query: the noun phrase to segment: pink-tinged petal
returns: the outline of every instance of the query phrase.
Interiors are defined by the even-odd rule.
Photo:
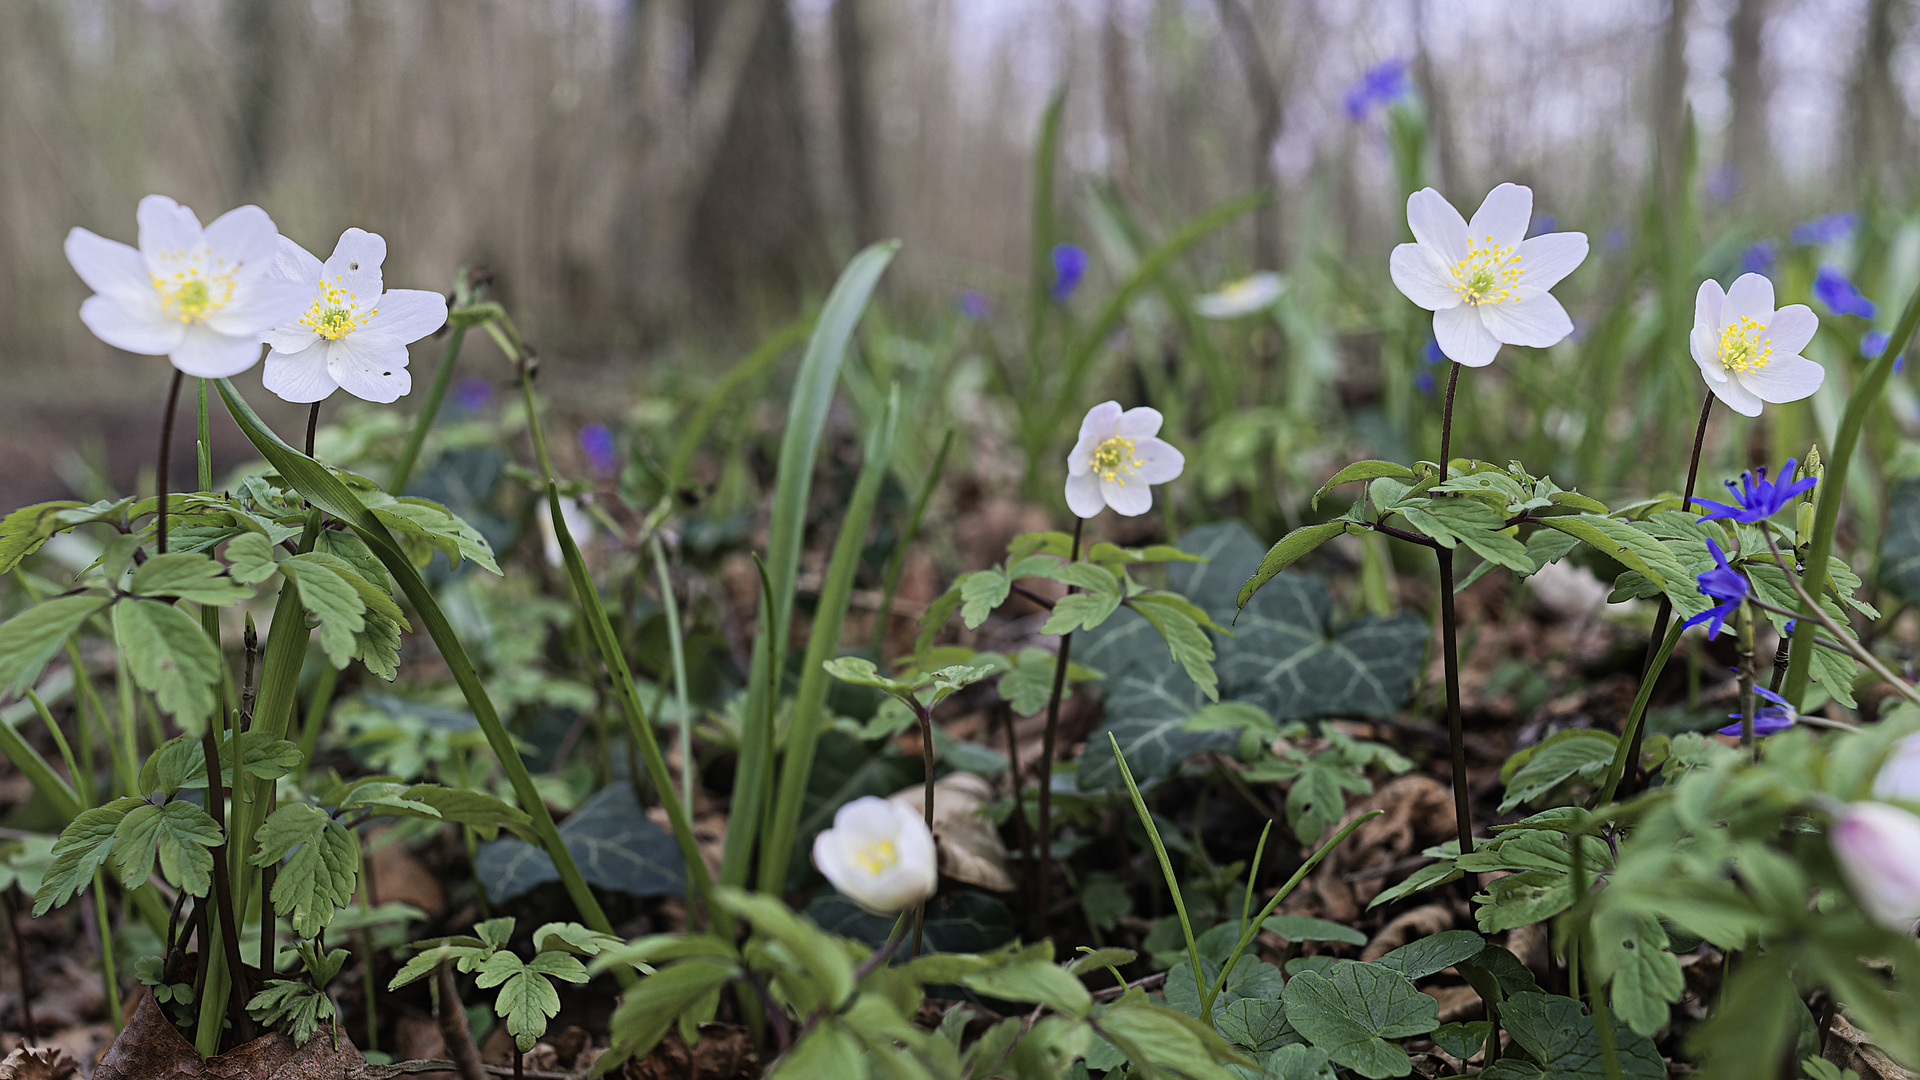
[[[328,371],[328,343],[313,334],[314,342],[299,352],[287,353],[276,349],[269,352],[263,366],[263,384],[266,389],[287,401],[297,403],[317,402],[331,395],[339,387]]]
[[[1820,364],[1797,355],[1779,355],[1777,351],[1773,358],[1762,368],[1743,373],[1737,373],[1732,377],[1762,401],[1777,404],[1801,400],[1816,392],[1824,380],[1825,370]]]
[[[1839,866],[1861,908],[1879,925],[1899,933],[1911,933],[1916,919],[1920,919],[1920,859],[1914,856],[1920,849],[1920,818],[1901,808],[1882,803],[1864,802],[1849,804],[1835,819],[1829,837]]]
[[[1818,318],[1807,305],[1794,304],[1777,310],[1766,327],[1768,342],[1776,355],[1801,353],[1811,341],[1818,328]]]
[[[1543,290],[1551,289],[1583,263],[1589,252],[1588,237],[1582,232],[1557,232],[1525,239],[1518,246],[1523,284]]]
[[[121,297],[98,293],[84,301],[80,309],[80,319],[98,338],[110,346],[134,353],[148,355],[167,355],[180,345],[185,327],[178,320],[167,317],[156,294],[150,288],[145,296]]]
[[[98,294],[129,298],[156,295],[145,263],[137,249],[125,244],[107,239],[84,229],[73,228],[65,241],[65,252],[72,266],[84,282]]]
[[[1773,314],[1775,297],[1772,281],[1763,275],[1751,273],[1740,276],[1728,291],[1726,303],[1723,309],[1725,321],[1730,324],[1742,318],[1752,318],[1764,324],[1770,321]]]
[[[375,314],[354,333],[404,345],[428,336],[444,325],[447,319],[447,305],[445,297],[437,293],[421,290],[391,290],[380,296],[376,302]]]
[[[238,374],[253,366],[260,358],[262,346],[257,333],[244,337],[222,334],[204,324],[194,323],[186,326],[181,342],[169,355],[174,366],[185,374],[202,378],[223,378]]]
[[[1520,296],[1511,300],[1480,305],[1478,309],[1487,328],[1496,339],[1505,344],[1538,348],[1551,347],[1572,333],[1572,321],[1556,298],[1545,292],[1533,293],[1524,287]]]
[[[1113,429],[1113,435],[1137,439],[1146,439],[1155,436],[1163,423],[1162,415],[1154,408],[1142,406],[1127,410],[1116,420]]]
[[[1709,384],[1722,384],[1728,381],[1726,368],[1719,358],[1718,330],[1697,326],[1689,334],[1690,353]]]
[[[317,292],[324,264],[317,257],[295,242],[281,235],[277,241],[273,266],[274,274],[285,279],[302,282],[313,292]]]
[[[387,244],[382,236],[357,228],[351,228],[342,233],[333,253],[325,263],[324,276],[328,283],[345,289],[363,309],[371,307],[382,291],[382,265],[387,253]]]
[[[1920,803],[1920,735],[1909,735],[1895,746],[1876,776],[1873,791],[1876,798],[1887,800],[1901,800]]]
[[[1436,259],[1431,249],[1418,244],[1398,244],[1390,258],[1390,271],[1394,284],[1408,299],[1427,310],[1439,310],[1456,306],[1462,302],[1461,295]]]
[[[1724,382],[1716,383],[1709,381],[1708,386],[1711,392],[1736,413],[1750,417],[1760,416],[1764,403],[1736,377],[1730,377]]]
[[[1149,484],[1163,484],[1171,481],[1180,475],[1184,467],[1184,457],[1181,452],[1169,444],[1156,438],[1149,438],[1137,443],[1134,454],[1140,463],[1135,475],[1137,481]]]
[[[1696,306],[1695,325],[1696,329],[1708,329],[1716,333],[1725,327],[1724,311],[1726,293],[1715,279],[1707,279],[1701,283],[1696,295]]]
[[[1501,246],[1519,245],[1524,239],[1531,220],[1533,196],[1530,188],[1512,183],[1501,183],[1489,193],[1469,223],[1469,237],[1484,244],[1490,236],[1493,245]]]
[[[1502,343],[1488,330],[1477,307],[1463,304],[1456,307],[1435,312],[1433,325],[1436,341],[1445,356],[1468,367],[1480,367],[1490,364]]]
[[[321,335],[296,322],[272,329],[262,334],[262,341],[273,349],[281,353],[292,354],[301,352],[322,340]]]
[[[1088,470],[1077,475],[1070,475],[1065,485],[1065,498],[1071,512],[1081,518],[1091,518],[1096,516],[1107,506],[1101,492],[1099,479]]]
[[[350,335],[329,344],[328,372],[340,386],[355,396],[371,402],[389,403],[408,393],[411,387],[411,377],[406,367],[407,355],[404,346],[369,346],[355,340],[356,335]]]
[[[1113,481],[1100,481],[1101,494],[1107,505],[1123,516],[1139,516],[1151,509],[1152,501],[1151,489],[1147,482],[1137,476],[1128,478],[1117,478]]]
[[[176,257],[197,249],[204,241],[204,233],[197,218],[191,210],[162,195],[148,195],[140,201],[137,212],[139,231],[138,246],[153,277],[170,275],[175,268],[165,257]]]
[[[1466,221],[1454,207],[1434,189],[1429,187],[1413,193],[1408,198],[1408,222],[1416,241],[1433,252],[1444,265],[1451,265],[1466,257],[1468,231]]]
[[[229,301],[205,316],[205,323],[218,333],[258,339],[268,331],[296,322],[312,303],[311,285],[269,273],[262,273],[237,282]]]
[[[205,237],[214,257],[230,265],[257,270],[271,266],[277,252],[279,234],[276,226],[264,210],[254,205],[246,205],[227,212],[206,227]]]

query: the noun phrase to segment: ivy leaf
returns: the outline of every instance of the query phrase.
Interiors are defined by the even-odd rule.
[[[266,581],[278,572],[279,559],[284,556],[284,551],[270,541],[268,537],[257,533],[247,532],[234,537],[227,545],[226,556],[230,575],[236,580],[248,584],[256,584]]]
[[[1331,967],[1329,977],[1307,970],[1294,975],[1286,985],[1284,996],[1288,1021],[1308,1040],[1327,1053],[1335,1062],[1373,1080],[1405,1076],[1411,1069],[1411,1061],[1395,1040],[1426,1034],[1438,1027],[1438,1007],[1435,999],[1418,991],[1401,973],[1377,964],[1342,961]]]
[[[330,924],[338,910],[350,900],[357,880],[358,862],[355,842],[344,826],[318,807],[298,803],[282,806],[267,818],[258,832],[258,848],[248,861],[254,866],[267,866],[286,858],[286,862],[276,877],[271,896],[277,913],[290,920],[297,935],[309,939]]]
[[[254,590],[225,574],[225,567],[203,553],[171,552],[150,557],[133,572],[129,591],[138,596],[176,598],[212,606],[222,606],[251,598]]]
[[[208,849],[219,845],[223,838],[221,829],[202,809],[184,801],[173,801],[157,806],[147,802],[131,807],[114,831],[113,858],[122,887],[128,890],[141,886],[152,873],[156,855],[165,880],[193,896],[205,896],[212,885],[213,856]]]
[[[1566,997],[1536,993],[1522,993],[1509,998],[1500,1011],[1501,1024],[1515,1042],[1534,1060],[1528,1061],[1509,1056],[1489,1067],[1481,1074],[1484,1080],[1603,1080],[1606,1075],[1596,1026],[1578,1002]],[[1617,1025],[1613,1032],[1623,1080],[1662,1080],[1667,1074],[1664,1061],[1650,1039]]]
[[[283,1028],[298,1047],[310,1041],[323,1022],[337,1023],[337,1013],[331,999],[322,991],[304,983],[291,980],[272,979],[247,1003],[247,1012],[256,1022]]]
[[[85,810],[62,831],[52,847],[53,859],[34,894],[33,916],[39,917],[53,908],[62,906],[91,883],[94,873],[107,862],[113,851],[117,829],[131,809],[147,805],[143,799],[123,796],[103,806]]]
[[[0,625],[0,696],[22,693],[36,684],[45,666],[87,619],[113,602],[111,597],[87,594],[54,598],[29,608]]]
[[[635,801],[630,785],[621,782],[601,789],[559,827],[559,834],[589,884],[638,896],[674,895],[685,891],[684,864],[672,836],[648,818]],[[493,901],[502,902],[524,894],[541,883],[560,880],[550,856],[536,845],[518,839],[504,838],[482,846],[474,869]]]
[[[114,608],[116,635],[137,685],[153,694],[161,709],[172,716],[184,731],[197,737],[217,705],[215,689],[225,674],[221,655],[196,620],[171,604],[150,600],[122,602]]]

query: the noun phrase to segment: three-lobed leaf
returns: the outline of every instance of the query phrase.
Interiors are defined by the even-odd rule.
[[[114,830],[113,858],[122,888],[130,890],[143,884],[152,873],[156,856],[165,879],[192,896],[205,896],[212,886],[213,856],[208,849],[219,845],[223,838],[221,829],[203,809],[183,801],[173,801],[160,805],[143,802],[129,809]]]
[[[116,635],[136,684],[154,695],[157,704],[189,734],[197,736],[217,706],[216,689],[225,675],[222,657],[197,620],[167,602],[146,600],[121,602],[113,608]]]
[[[311,938],[331,923],[338,910],[350,900],[357,880],[358,856],[354,840],[348,830],[324,810],[307,804],[289,803],[271,813],[257,832],[258,848],[248,860],[255,866],[268,866],[284,858],[286,863],[277,874],[271,896],[276,912],[290,920],[297,935]]]
[[[1439,1025],[1436,999],[1420,992],[1398,971],[1376,964],[1340,960],[1325,976],[1309,970],[1293,975],[1284,992],[1287,1019],[1302,1036],[1329,1054],[1332,1060],[1371,1080],[1403,1076],[1411,1069],[1410,1059],[1396,1040],[1429,1033]]]
[[[85,593],[51,599],[27,609],[0,626],[0,696],[21,693],[35,685],[45,666],[87,619],[113,602],[111,597]]]

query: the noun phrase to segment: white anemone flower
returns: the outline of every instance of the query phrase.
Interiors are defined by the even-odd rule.
[[[1585,233],[1565,232],[1526,237],[1532,210],[1532,191],[1526,187],[1506,182],[1491,190],[1469,224],[1434,188],[1424,188],[1408,197],[1408,220],[1416,242],[1395,247],[1389,264],[1394,284],[1415,304],[1434,312],[1433,332],[1440,349],[1450,359],[1471,368],[1490,364],[1502,344],[1539,348],[1555,345],[1572,333],[1572,322],[1563,307],[1548,291],[1582,263],[1589,250]]]
[[[1859,904],[1876,923],[1897,933],[1911,933],[1920,917],[1920,854],[1920,818],[1904,809],[1878,802],[1851,803],[1836,817],[1830,831],[1830,841],[1840,867]]]
[[[166,355],[181,373],[203,378],[221,378],[241,373],[259,360],[262,333],[299,312],[300,290],[272,274],[279,231],[264,210],[250,204],[227,212],[203,228],[193,211],[164,196],[148,195],[137,205],[138,249],[78,228],[71,229],[64,246],[73,269],[96,292],[81,305],[80,318],[106,344],[137,354]]]
[[[563,522],[576,547],[585,550],[592,541],[595,529],[593,519],[577,499],[570,496],[560,496],[559,500]],[[535,514],[537,526],[541,535],[543,555],[550,566],[558,568],[564,564],[564,552],[552,518],[550,502],[540,498]]]
[[[1920,804],[1920,734],[1912,734],[1898,742],[1876,776],[1873,791],[1875,798],[1883,800],[1899,800]]]
[[[447,302],[441,294],[422,290],[383,290],[382,269],[387,244],[380,235],[352,227],[342,234],[332,255],[324,264],[296,243],[281,239],[276,273],[296,283],[306,300],[305,310],[264,334],[271,348],[263,373],[264,387],[289,402],[320,402],[339,387],[366,401],[389,403],[411,391],[407,345],[436,331],[447,321]]]
[[[1216,291],[1197,297],[1194,304],[1195,311],[1204,317],[1222,320],[1231,319],[1263,311],[1273,306],[1285,291],[1285,281],[1279,274],[1269,271],[1260,271],[1225,285]]]
[[[836,889],[859,906],[876,914],[892,914],[913,906],[933,895],[937,887],[937,859],[934,838],[924,821],[923,813],[893,801],[867,795],[840,806],[832,826],[816,835],[812,851],[815,865]]]
[[[1764,403],[1786,403],[1810,397],[1824,381],[1824,367],[1798,354],[1809,344],[1819,324],[1810,307],[1798,304],[1775,310],[1773,285],[1766,276],[1753,273],[1741,275],[1726,292],[1714,279],[1702,282],[1696,297],[1696,320],[1690,336],[1690,350],[1712,393],[1740,415],[1759,416]]]
[[[1065,499],[1072,512],[1082,518],[1092,518],[1109,506],[1122,516],[1138,516],[1152,508],[1150,485],[1170,482],[1182,473],[1185,458],[1176,448],[1155,437],[1162,423],[1162,415],[1152,408],[1140,407],[1123,411],[1117,402],[1109,401],[1093,407],[1082,422],[1077,443],[1069,455]]]

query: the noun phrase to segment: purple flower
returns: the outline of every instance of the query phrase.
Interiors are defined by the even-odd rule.
[[[1726,619],[1737,611],[1748,594],[1749,584],[1745,576],[1732,569],[1723,552],[1710,537],[1706,543],[1717,564],[1715,568],[1698,575],[1698,589],[1703,595],[1722,602],[1685,621],[1682,627],[1690,627],[1709,621],[1709,637],[1717,635],[1724,626]]]
[[[1084,276],[1088,263],[1086,250],[1070,243],[1060,243],[1051,250],[1055,277],[1051,292],[1052,299],[1056,302],[1064,302],[1074,293]]]
[[[1390,105],[1407,97],[1412,91],[1412,85],[1407,76],[1408,62],[1402,58],[1393,58],[1371,67],[1351,84],[1345,96],[1345,107],[1350,120],[1358,122],[1363,119],[1377,107]]]
[[[1724,201],[1737,193],[1742,185],[1742,176],[1731,164],[1722,164],[1707,179],[1705,189],[1708,195],[1716,200]]]
[[[1554,232],[1557,224],[1557,219],[1552,215],[1541,214],[1533,216],[1529,224],[1527,236],[1531,237]]]
[[[1752,730],[1756,736],[1765,737],[1784,731],[1795,723],[1797,714],[1790,704],[1781,696],[1763,687],[1755,686],[1754,691],[1758,696],[1773,704],[1756,707]],[[1728,717],[1736,722],[1717,730],[1722,735],[1737,736],[1742,734],[1741,713],[1730,713]]]
[[[974,321],[983,321],[990,312],[990,303],[987,297],[977,290],[967,290],[962,295],[959,302],[960,309],[963,316]]]
[[[1447,360],[1435,337],[1429,337],[1423,350],[1423,360],[1429,364],[1438,364]]]
[[[612,473],[617,467],[618,461],[614,438],[607,425],[595,423],[584,427],[579,436],[581,446],[595,471],[602,474]]]
[[[1775,264],[1777,243],[1769,238],[1758,241],[1745,249],[1741,256],[1740,266],[1742,274],[1751,273],[1765,275],[1769,274]]]
[[[1880,357],[1891,339],[1887,333],[1877,330],[1869,330],[1860,338],[1859,351],[1863,359],[1871,360]]]
[[[1856,315],[1872,320],[1877,309],[1874,303],[1860,294],[1851,283],[1838,269],[1831,266],[1821,266],[1813,285],[1813,295],[1837,315]]]
[[[1628,240],[1626,231],[1618,226],[1612,226],[1607,231],[1605,238],[1607,246],[1611,249],[1618,250],[1626,247]]]
[[[486,380],[475,377],[470,377],[460,381],[454,388],[453,393],[456,403],[469,412],[479,412],[489,403],[493,395],[493,390]]]
[[[1424,394],[1431,394],[1435,389],[1436,383],[1432,374],[1423,370],[1416,375],[1414,382],[1417,389]]]
[[[1755,524],[1769,519],[1782,509],[1795,497],[1816,486],[1817,478],[1807,477],[1791,484],[1785,482],[1792,476],[1798,460],[1789,458],[1781,470],[1781,480],[1768,482],[1766,466],[1742,473],[1738,489],[1731,480],[1725,482],[1735,501],[1729,504],[1698,498],[1693,501],[1716,509],[1698,518],[1701,522],[1722,518],[1729,518],[1740,523]]]
[[[1857,219],[1852,213],[1834,213],[1800,224],[1791,231],[1793,243],[1814,246],[1833,243],[1850,237],[1855,230]]]

